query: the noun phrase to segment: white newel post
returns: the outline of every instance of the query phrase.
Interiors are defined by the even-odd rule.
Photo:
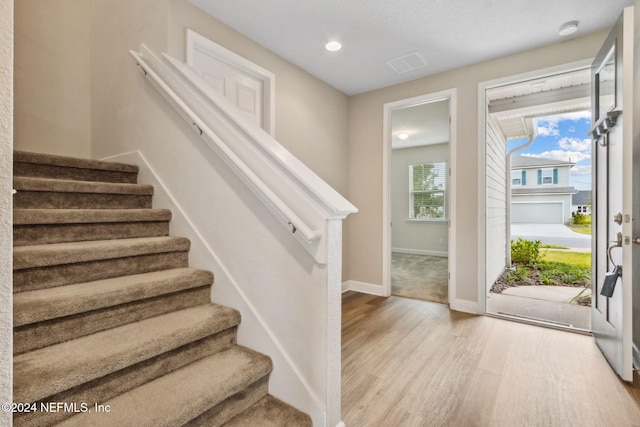
[[[342,219],[329,219],[327,223],[327,327],[328,334],[327,344],[327,426],[341,425],[341,324],[342,300]]]

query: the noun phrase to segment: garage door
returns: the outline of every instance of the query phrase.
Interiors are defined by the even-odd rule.
[[[559,224],[563,224],[563,204],[560,202],[551,202],[547,203],[512,203],[511,208],[511,223],[536,223]]]

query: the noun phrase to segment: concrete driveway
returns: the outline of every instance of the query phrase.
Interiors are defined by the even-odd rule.
[[[511,238],[515,241],[519,237],[529,240],[539,240],[544,244],[556,245],[585,250],[591,248],[591,236],[574,232],[566,226],[561,224],[535,224],[511,223]]]

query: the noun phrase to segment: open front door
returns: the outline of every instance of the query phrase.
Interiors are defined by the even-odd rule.
[[[632,242],[632,218],[639,218],[633,211],[632,177],[633,161],[632,102],[633,88],[633,9],[626,8],[607,38],[592,66],[593,156],[594,195],[593,199],[594,227],[593,252],[595,256],[593,271],[592,332],[599,347],[613,368],[623,380],[631,381],[633,373],[632,348],[632,277],[633,273],[632,252],[635,246]]]

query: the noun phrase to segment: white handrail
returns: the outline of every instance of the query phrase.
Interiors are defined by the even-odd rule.
[[[237,112],[234,106],[217,93],[208,90],[202,78],[185,64],[165,55],[163,59],[159,58],[143,45],[140,52],[130,51],[144,75],[151,83],[252,191],[256,196],[293,235],[318,262],[326,263],[326,220],[331,219],[342,219],[351,213],[357,212],[356,208],[303,164],[263,130]]]

